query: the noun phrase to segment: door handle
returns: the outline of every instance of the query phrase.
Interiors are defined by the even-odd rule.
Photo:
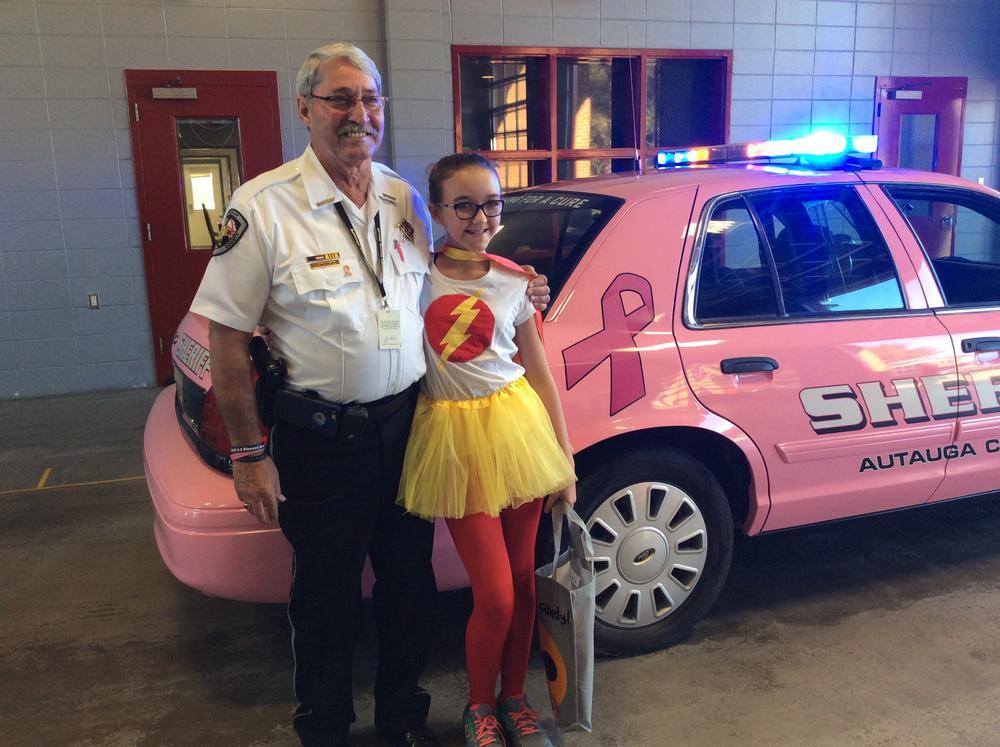
[[[990,337],[984,337],[980,338],[970,338],[962,340],[961,345],[963,353],[994,351],[1000,351],[1000,338]]]
[[[737,374],[741,373],[773,371],[779,369],[779,364],[775,359],[768,357],[740,357],[723,359],[720,363],[720,367],[723,374]]]

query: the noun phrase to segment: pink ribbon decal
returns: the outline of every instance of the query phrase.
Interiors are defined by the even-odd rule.
[[[611,374],[611,390],[610,415],[615,414],[646,395],[641,357],[635,346],[634,337],[653,321],[654,315],[652,289],[648,280],[635,274],[623,273],[614,279],[601,298],[603,326],[601,330],[563,350],[567,389],[571,389],[606,360],[610,358]],[[642,298],[642,305],[626,313],[623,294],[629,291],[637,293]]]

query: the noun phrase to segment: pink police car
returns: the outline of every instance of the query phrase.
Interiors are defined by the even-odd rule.
[[[547,274],[554,300],[545,317],[545,346],[563,401],[580,473],[578,508],[588,523],[598,557],[596,642],[600,651],[625,654],[679,641],[710,608],[727,576],[735,530],[747,535],[1000,490],[1000,193],[950,176],[879,169],[876,162],[832,154],[852,148],[840,138],[752,144],[659,154],[665,168],[534,188],[508,196],[502,229],[490,249]],[[291,555],[277,529],[261,527],[239,505],[226,472],[227,441],[211,387],[206,322],[189,314],[173,342],[177,386],[164,389],[150,414],[145,437],[146,471],[156,513],[155,536],[165,563],[181,581],[212,595],[265,602],[287,599]],[[439,526],[434,556],[440,588],[450,590],[467,582],[446,530]],[[795,165],[709,163],[732,157],[795,155],[802,148],[822,155],[820,168],[800,157]]]

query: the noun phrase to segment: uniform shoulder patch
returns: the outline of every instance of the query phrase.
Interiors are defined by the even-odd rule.
[[[244,216],[237,209],[229,208],[223,216],[221,228],[213,252],[213,256],[221,256],[233,248],[246,231],[248,223]]]

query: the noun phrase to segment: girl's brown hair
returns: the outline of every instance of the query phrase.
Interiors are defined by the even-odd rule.
[[[431,167],[428,177],[430,202],[436,204],[442,202],[442,184],[453,174],[465,168],[483,168],[492,171],[499,181],[499,175],[495,163],[480,154],[472,152],[455,153],[441,158]]]

